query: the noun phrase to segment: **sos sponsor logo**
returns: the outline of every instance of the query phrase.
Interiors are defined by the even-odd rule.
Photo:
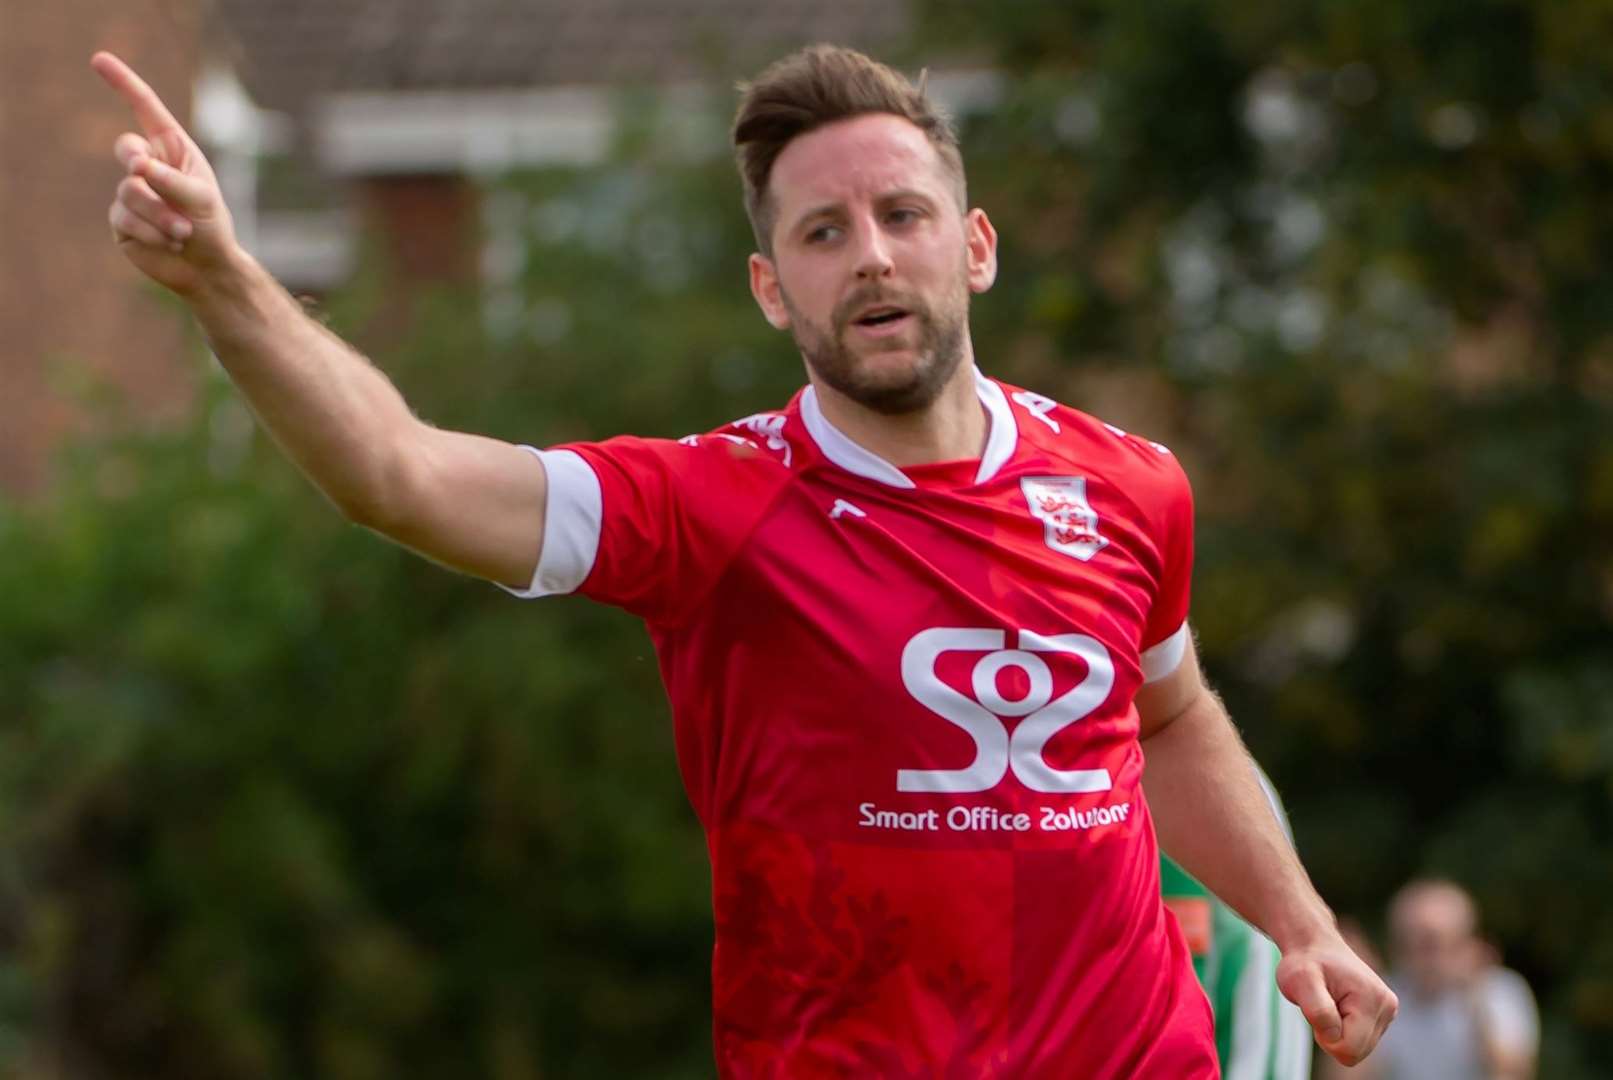
[[[906,690],[932,713],[966,733],[974,744],[973,761],[954,769],[898,769],[896,783],[899,792],[972,793],[993,789],[1010,771],[1028,789],[1044,793],[1090,793],[1110,790],[1113,781],[1106,768],[1060,770],[1049,765],[1043,756],[1046,745],[1058,733],[1082,720],[1105,702],[1114,686],[1115,668],[1109,652],[1099,640],[1084,634],[1044,635],[1025,630],[1016,631],[1014,647],[1007,647],[1007,632],[998,629],[942,627],[923,630],[908,640],[901,657],[901,674]],[[982,653],[970,671],[970,695],[956,689],[941,679],[936,666],[950,652]],[[1053,674],[1046,657],[1058,655],[1075,657],[1085,666],[1085,675],[1074,687],[1055,697]],[[1021,673],[1022,696],[1005,696],[999,676],[1013,669]],[[1011,733],[1004,719],[1019,718]]]
[[[923,630],[908,640],[901,657],[901,675],[906,690],[933,715],[967,733],[973,745],[971,761],[957,768],[900,768],[896,774],[896,791],[906,794],[974,794],[995,789],[1010,773],[1027,789],[1052,796],[1110,792],[1113,780],[1107,768],[1058,769],[1048,763],[1043,752],[1055,736],[1090,715],[1108,699],[1115,681],[1114,663],[1104,644],[1084,634],[1046,635],[1024,630],[1015,631],[1011,648],[1007,630],[941,627]],[[866,800],[856,806],[856,822],[859,828],[909,833],[1077,833],[1119,826],[1132,818],[1131,802],[1079,807],[1068,803],[1007,809],[988,803],[955,802],[941,808],[922,804],[897,807]],[[1072,688],[1055,695],[1051,660],[1063,667],[1083,666],[1085,672]],[[970,666],[966,655],[944,661],[954,679],[967,666],[969,692],[961,691],[942,678],[943,659],[952,654],[979,654]],[[1018,718],[1011,732],[1006,720]]]

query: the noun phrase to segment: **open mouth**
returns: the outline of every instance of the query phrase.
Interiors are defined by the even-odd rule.
[[[897,322],[907,317],[909,313],[902,309],[891,307],[880,307],[866,312],[853,321],[858,325],[866,327],[876,327],[889,325]]]

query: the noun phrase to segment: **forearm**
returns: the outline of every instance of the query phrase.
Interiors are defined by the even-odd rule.
[[[1261,785],[1255,767],[1217,697],[1203,682],[1192,638],[1175,670],[1144,685],[1135,697],[1145,757],[1144,786],[1159,839],[1166,852],[1228,904],[1274,940],[1283,954],[1276,973],[1278,989],[1303,1011],[1323,1049],[1342,1065],[1355,1066],[1371,1052],[1398,1008],[1394,994],[1349,947],[1332,914],[1311,885]]]
[[[446,565],[510,585],[531,582],[545,527],[547,476],[541,461],[516,446],[494,439],[437,429],[416,420],[392,384],[362,356],[305,314],[298,303],[239,246],[217,179],[205,156],[150,86],[116,56],[101,51],[92,58],[93,69],[128,103],[144,134],[126,133],[117,139],[113,152],[125,171],[107,215],[114,241],[135,268],[188,303],[224,367],[266,428],[288,455],[348,517]]]
[[[1164,851],[1243,916],[1270,936],[1284,952],[1337,932],[1333,915],[1313,888],[1260,785],[1250,757],[1217,698],[1206,689],[1180,715],[1142,741],[1146,760],[1144,786],[1159,839]]]
[[[239,251],[185,297],[217,357],[268,432],[294,462],[347,516],[375,526],[398,513],[401,438],[417,423],[398,391],[372,364],[315,320],[249,255]]]

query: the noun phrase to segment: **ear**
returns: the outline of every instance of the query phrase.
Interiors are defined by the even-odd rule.
[[[976,207],[968,212],[965,221],[968,284],[971,292],[982,293],[991,288],[997,273],[997,233],[983,210]]]
[[[782,330],[790,327],[790,319],[787,307],[784,303],[776,269],[772,261],[759,253],[751,253],[748,261],[750,285],[753,296],[768,322],[775,328]]]

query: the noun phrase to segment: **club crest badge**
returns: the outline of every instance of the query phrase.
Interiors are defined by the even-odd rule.
[[[1031,514],[1044,523],[1045,541],[1051,549],[1087,562],[1110,542],[1098,533],[1098,518],[1087,498],[1085,477],[1023,477],[1020,482]]]

